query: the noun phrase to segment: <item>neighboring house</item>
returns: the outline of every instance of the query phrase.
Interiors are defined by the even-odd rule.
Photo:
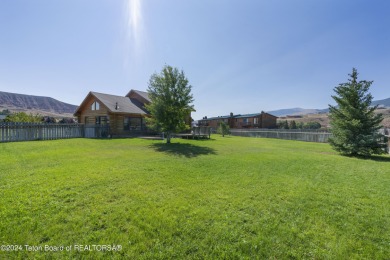
[[[145,133],[147,131],[146,122],[146,117],[151,116],[145,108],[145,105],[151,102],[147,92],[132,90],[125,96],[119,96],[94,92],[89,92],[89,93],[77,109],[74,115],[78,118],[78,122],[87,125],[108,125],[110,129],[110,134],[118,136],[126,136]],[[187,122],[189,125],[190,121]]]
[[[262,111],[261,113],[250,114],[240,115],[235,115],[234,116],[232,112],[229,116],[224,116],[209,118],[205,117],[197,122],[199,126],[209,126],[215,129],[217,128],[219,123],[222,121],[229,125],[230,128],[240,129],[245,128],[276,128],[276,121],[277,117]]]
[[[0,122],[2,122],[6,119],[7,115],[0,115]]]

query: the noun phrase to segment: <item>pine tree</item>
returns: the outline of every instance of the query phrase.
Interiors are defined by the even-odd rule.
[[[286,119],[283,123],[283,129],[289,129],[289,125],[287,120]]]
[[[373,113],[377,106],[371,107],[372,95],[368,92],[373,81],[357,81],[358,75],[357,71],[354,67],[351,74],[349,74],[350,78],[347,83],[343,83],[333,89],[337,95],[331,96],[336,102],[338,106],[333,106],[329,105],[330,113],[330,121],[332,137],[329,141],[332,147],[337,151],[344,155],[361,156],[368,156],[372,154],[380,154],[385,152],[384,148],[386,147],[383,141],[385,137],[377,131],[381,128],[380,124],[383,119],[382,115]]]
[[[290,121],[289,125],[289,129],[297,129],[297,125],[295,121],[296,120],[291,120],[293,121]]]

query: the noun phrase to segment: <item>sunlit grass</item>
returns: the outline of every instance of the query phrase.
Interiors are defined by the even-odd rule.
[[[97,140],[81,139],[0,144],[0,245],[22,245],[24,250],[14,252],[0,251],[0,258],[40,258],[51,257],[82,258],[86,256],[93,258],[135,258],[139,259],[200,258],[321,258],[347,259],[352,258],[385,259],[390,255],[390,161],[388,156],[365,160],[338,156],[325,144],[279,140],[216,136],[213,140],[173,140],[174,144],[166,145],[159,141],[132,139]],[[69,252],[28,252],[23,245],[45,246],[73,246]],[[122,245],[121,251],[77,251],[73,245]]]

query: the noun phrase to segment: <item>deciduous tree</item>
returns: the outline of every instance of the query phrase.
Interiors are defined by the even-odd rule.
[[[230,133],[230,128],[228,124],[227,124],[223,121],[222,120],[219,124],[217,131],[218,133],[222,135],[223,138],[224,136],[225,135],[226,135]]]
[[[185,122],[192,111],[195,111],[193,105],[191,104],[194,100],[191,91],[192,86],[191,86],[183,71],[180,71],[176,68],[166,65],[159,74],[156,73],[151,76],[148,87],[148,92],[151,102],[146,108],[150,113],[151,117],[147,119],[148,125],[154,129],[165,132],[167,144],[171,142],[171,134],[186,130],[190,127]]]
[[[27,114],[24,112],[16,112],[18,113],[9,114],[5,119],[6,122],[18,122],[18,123],[22,122],[27,123],[25,122],[32,123],[38,123],[42,122],[42,118],[41,116],[37,114],[35,115],[31,114]]]

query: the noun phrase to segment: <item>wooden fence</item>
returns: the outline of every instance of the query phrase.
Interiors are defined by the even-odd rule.
[[[291,140],[295,140],[311,142],[317,142],[324,143],[328,142],[331,133],[326,131],[310,130],[305,130],[299,129],[295,130],[275,129],[230,129],[231,135],[236,136],[250,137],[269,138],[273,138]]]
[[[87,138],[106,138],[110,137],[110,129],[109,125],[83,125],[84,130],[83,135],[82,137]]]
[[[32,141],[35,140],[52,140],[56,139],[79,138],[104,138],[109,136],[109,126],[103,126],[76,124],[51,124],[29,123],[0,123],[0,142]]]

